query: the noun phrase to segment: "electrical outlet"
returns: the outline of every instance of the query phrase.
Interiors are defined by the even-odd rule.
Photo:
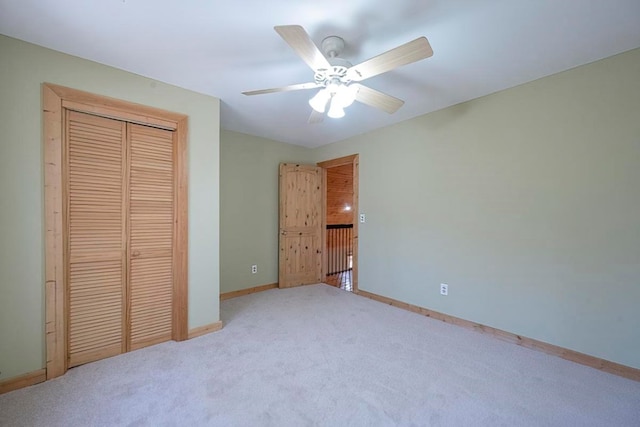
[[[256,265],[252,265],[251,268],[251,272],[252,274],[256,274],[258,270],[258,266]]]
[[[366,221],[366,217],[364,213],[362,213],[359,215],[359,219],[360,223],[365,223]]]
[[[448,295],[448,285],[443,283],[441,283],[440,286],[440,294],[446,296]]]

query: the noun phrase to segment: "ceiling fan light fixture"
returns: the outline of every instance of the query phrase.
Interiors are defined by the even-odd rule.
[[[331,102],[329,110],[327,114],[330,118],[334,118],[336,119],[341,118],[345,116],[345,112],[340,102],[335,102],[335,97],[333,97]]]
[[[309,100],[309,105],[316,111],[320,113],[324,113],[327,105],[331,97],[331,95],[326,89],[322,89],[314,96]]]
[[[348,86],[343,84],[340,85],[332,99],[332,104],[337,102],[343,109],[352,105],[356,98],[357,90],[355,86]]]
[[[343,85],[342,84],[338,79],[334,78],[329,82],[328,83],[326,87],[327,91],[331,93],[331,94],[335,94],[338,93]]]

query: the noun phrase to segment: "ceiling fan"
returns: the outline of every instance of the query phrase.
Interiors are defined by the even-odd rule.
[[[314,72],[314,82],[304,83],[275,88],[243,92],[244,95],[257,95],[278,92],[322,88],[308,102],[313,109],[308,123],[317,123],[323,121],[325,110],[330,118],[342,118],[345,114],[344,109],[356,101],[381,109],[391,114],[398,110],[403,105],[404,101],[357,83],[363,80],[392,70],[398,67],[433,56],[433,51],[426,37],[421,37],[374,57],[354,66],[346,60],[339,57],[345,46],[344,40],[336,36],[329,36],[322,41],[321,50],[315,45],[303,27],[296,25],[274,26],[275,31],[283,38]]]

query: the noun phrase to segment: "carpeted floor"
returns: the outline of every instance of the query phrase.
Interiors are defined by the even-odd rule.
[[[165,425],[186,426],[214,425],[225,426],[393,426],[398,425],[453,426],[640,426],[640,383],[621,378],[360,297],[324,284],[284,290],[275,289],[221,302],[224,330],[182,343],[170,342],[72,369],[61,378],[0,396],[0,425],[7,426],[161,426]]]

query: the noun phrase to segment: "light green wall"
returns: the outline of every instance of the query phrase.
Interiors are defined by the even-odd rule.
[[[315,162],[354,153],[360,153],[360,211],[367,213],[367,222],[360,227],[359,287],[368,291],[638,368],[640,359],[640,49],[626,53],[315,150]],[[449,297],[439,296],[439,283],[449,284]]]
[[[312,162],[360,152],[360,205],[368,220],[360,228],[360,288],[418,305],[628,365],[640,368],[640,228],[640,78],[640,50],[636,50],[335,144],[313,150],[237,133],[219,130],[219,100],[105,66],[0,36],[0,201],[0,380],[44,367],[43,316],[43,193],[40,84],[45,81],[170,110],[189,115],[189,327],[195,327],[219,320],[217,294],[277,281],[277,164],[283,161]],[[449,297],[437,295],[440,282],[449,283]],[[259,274],[251,275],[249,265],[259,264]]]
[[[48,82],[189,115],[189,327],[194,327],[219,321],[219,100],[119,70],[5,37],[0,35],[0,199],[2,203],[0,220],[0,380],[44,367],[44,273],[43,160],[41,118],[41,82]]]
[[[311,159],[311,149],[230,131],[222,131],[220,139],[220,223],[220,288],[222,293],[278,282],[278,167],[280,162],[305,162]],[[254,264],[258,264],[258,274],[251,274],[250,267]]]

